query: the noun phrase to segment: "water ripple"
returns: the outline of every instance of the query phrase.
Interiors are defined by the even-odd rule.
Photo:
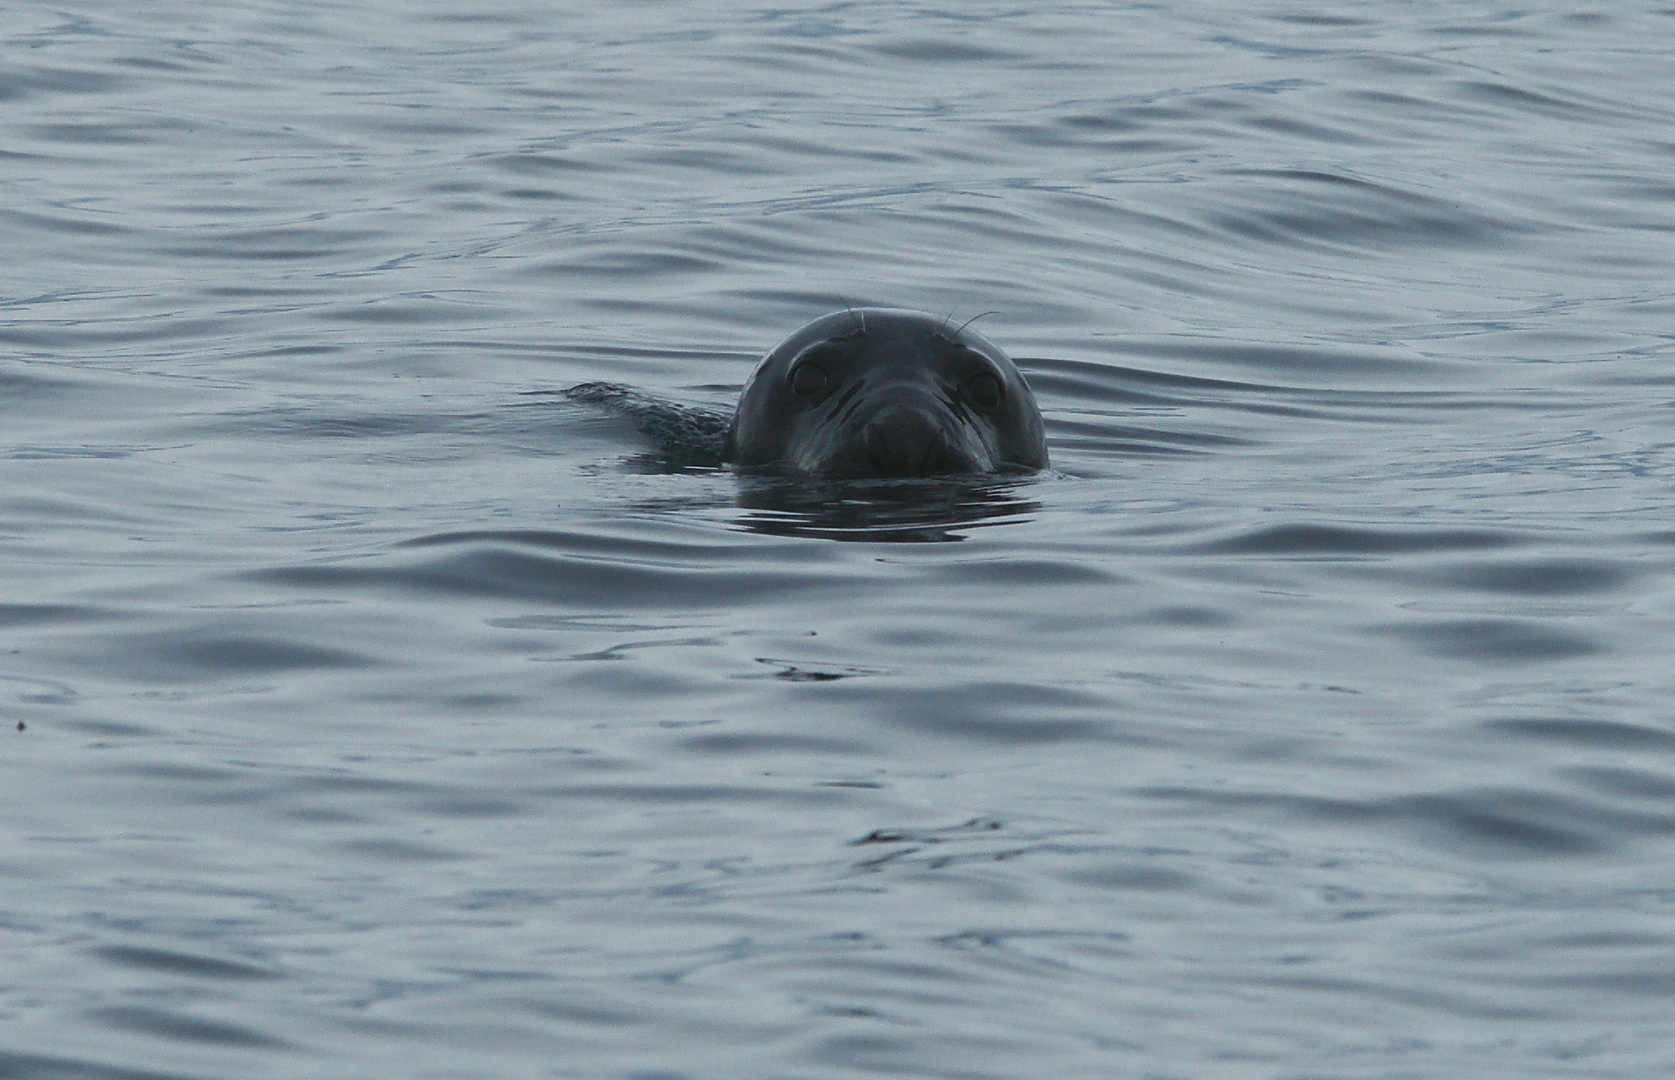
[[[1366,4],[1338,9],[1003,3],[593,5],[158,4],[6,7],[0,346],[0,790],[4,820],[0,1075],[120,1080],[311,1073],[625,1076],[1664,1075],[1670,1072],[1675,758],[1675,493],[1670,408],[1671,13]],[[1055,470],[1026,476],[840,485],[735,475],[718,448],[741,385],[762,353],[813,316],[871,302],[971,317],[1020,363],[1043,406]]]

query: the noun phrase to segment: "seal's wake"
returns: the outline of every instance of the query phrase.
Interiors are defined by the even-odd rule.
[[[638,431],[652,442],[657,465],[672,471],[693,468],[719,468],[726,463],[724,448],[732,416],[728,413],[703,407],[678,404],[623,385],[603,382],[588,382],[566,389],[561,395],[567,400],[593,405],[629,419]]]

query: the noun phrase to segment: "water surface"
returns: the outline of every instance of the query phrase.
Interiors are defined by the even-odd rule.
[[[0,1075],[111,1080],[283,1077],[1647,1077],[1675,1069],[1675,368],[1674,11],[1616,5],[1565,14],[1501,5],[746,4],[175,3],[7,8],[0,66],[0,734]],[[1021,364],[1046,412],[1053,470],[1027,479],[837,487],[740,477],[650,437],[632,413],[562,393],[598,381],[697,410],[726,411],[757,358],[796,326],[849,302],[970,316]]]

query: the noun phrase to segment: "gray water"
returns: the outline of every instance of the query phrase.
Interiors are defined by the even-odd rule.
[[[77,2],[0,6],[0,799],[0,1077],[108,1080],[304,1077],[849,1078],[1652,1077],[1675,1069],[1675,7],[1474,4],[748,3]],[[1021,363],[1047,415],[1052,471],[990,484],[906,483],[871,492],[761,481],[673,457],[619,411],[562,392],[598,380],[693,409],[727,410],[757,357],[798,326],[848,302],[970,318]]]

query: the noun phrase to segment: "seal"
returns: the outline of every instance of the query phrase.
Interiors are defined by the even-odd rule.
[[[1035,397],[1011,359],[980,334],[928,313],[898,309],[870,308],[831,313],[801,328],[766,355],[745,385],[725,441],[724,456],[740,469],[791,472],[833,478],[884,478],[1033,471],[1049,465],[1042,419]]]

